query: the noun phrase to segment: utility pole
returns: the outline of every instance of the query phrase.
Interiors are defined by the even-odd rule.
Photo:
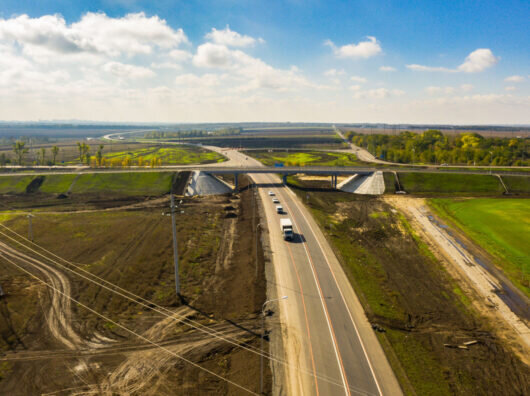
[[[178,254],[177,239],[176,228],[175,209],[174,196],[171,192],[171,219],[172,223],[173,245],[174,258],[175,274],[175,283],[176,293],[178,297],[180,294],[179,267],[178,269]]]

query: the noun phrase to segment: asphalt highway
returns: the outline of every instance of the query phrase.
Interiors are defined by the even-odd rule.
[[[275,301],[269,309],[280,313],[281,331],[272,328],[271,338],[282,337],[283,353],[290,364],[276,367],[274,372],[283,372],[283,385],[288,395],[400,395],[401,391],[391,368],[355,294],[332,249],[307,210],[297,196],[281,183],[280,179],[275,174],[251,174],[263,203],[267,225],[273,262],[276,290],[269,298],[288,296],[286,300]],[[279,225],[282,216],[292,219],[295,236],[293,241],[283,241]],[[243,166],[259,166],[257,162],[236,151],[226,153],[232,161]],[[269,192],[273,192],[286,213],[278,214]]]

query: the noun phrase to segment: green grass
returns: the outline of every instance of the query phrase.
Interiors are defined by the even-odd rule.
[[[12,193],[10,194],[21,193],[25,193],[27,187],[34,178],[34,176],[6,176],[4,177],[0,177],[0,194],[5,194]]]
[[[530,199],[492,199],[482,198],[476,199],[459,200],[453,199],[431,199],[429,203],[439,215],[452,220],[468,235],[478,244],[495,257],[496,263],[506,274],[515,285],[530,298]]]
[[[515,176],[503,175],[502,178],[507,188],[510,193],[530,193],[530,177],[520,176]]]
[[[141,157],[146,166],[154,158],[161,160],[163,165],[205,164],[222,162],[227,159],[220,154],[199,147],[191,146],[181,146],[173,145],[171,146],[154,146],[136,149],[133,149],[122,151],[106,153],[102,156],[108,161],[117,160],[122,161],[129,157],[135,166]],[[77,163],[77,160],[71,163]]]
[[[455,174],[435,173],[399,173],[398,175],[402,188],[409,193],[439,193],[450,194],[455,193],[491,195],[494,194],[502,194],[504,190],[497,177],[492,175]]]
[[[297,152],[279,151],[269,152],[264,150],[262,151],[255,150],[257,151],[248,151],[247,154],[257,159],[267,166],[272,166],[276,163],[282,163],[286,166],[354,166],[362,164],[354,154],[337,152],[309,151]]]
[[[89,192],[94,193],[117,193],[130,196],[142,195],[151,196],[162,195],[170,191],[173,173],[155,172],[146,172],[144,173],[111,173],[85,174],[81,175],[74,185],[71,193],[76,194]]]
[[[44,181],[39,190],[40,192],[47,193],[58,193],[56,194],[66,193],[70,187],[73,181],[78,175],[72,174],[65,174],[63,175],[46,175]]]

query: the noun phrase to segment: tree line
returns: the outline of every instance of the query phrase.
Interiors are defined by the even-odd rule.
[[[444,135],[440,130],[427,130],[420,134],[407,131],[402,132],[397,135],[377,134],[368,135],[350,131],[344,133],[347,140],[354,144],[367,150],[376,157],[391,162],[404,163],[445,164],[460,165],[505,166],[530,166],[529,145],[529,138],[486,138],[479,134],[470,132],[456,135]]]

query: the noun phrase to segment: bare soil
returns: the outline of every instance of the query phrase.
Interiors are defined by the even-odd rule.
[[[33,230],[36,243],[72,263],[67,268],[80,267],[91,280],[96,276],[150,301],[146,306],[120,296],[61,267],[64,262],[41,257],[1,234],[0,283],[6,295],[0,301],[0,394],[20,395],[48,393],[61,394],[242,394],[243,390],[202,370],[207,369],[253,392],[259,392],[259,356],[247,350],[260,347],[260,322],[258,314],[265,299],[262,247],[255,242],[252,195],[245,187],[248,181],[241,176],[242,193],[233,196],[183,198],[177,214],[177,226],[181,287],[181,298],[175,295],[171,227],[167,196],[147,199],[143,197],[113,198],[108,200],[72,197],[66,202],[53,197],[29,195],[0,197],[4,208],[33,209],[37,207],[41,210],[33,220]],[[51,282],[53,276],[66,288],[75,300],[106,316],[107,321],[75,303],[70,307],[50,311],[52,304],[60,295],[9,263],[7,257],[45,281]],[[27,219],[20,214],[2,222],[23,236],[27,236]],[[165,351],[127,332],[115,322],[164,347]],[[67,340],[61,340],[56,333],[67,323],[75,334],[66,334]],[[265,390],[270,393],[271,373],[266,364]],[[7,256],[8,248],[14,249],[28,258]],[[203,367],[198,368],[174,356],[178,354]],[[52,276],[42,271],[46,265],[59,273]],[[28,245],[20,236],[14,239]],[[207,332],[218,331],[216,338]],[[259,274],[256,279],[256,256]]]

